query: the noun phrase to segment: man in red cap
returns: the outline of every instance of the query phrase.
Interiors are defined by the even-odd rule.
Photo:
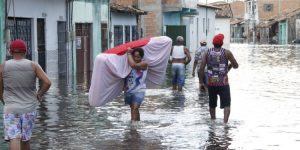
[[[51,82],[45,73],[38,64],[24,58],[27,50],[25,42],[22,40],[16,40],[11,42],[10,47],[10,52],[13,57],[13,59],[6,61],[0,65],[0,98],[4,106],[3,118],[4,128],[4,137],[6,141],[9,141],[9,146],[11,150],[17,150],[21,149],[28,150],[30,149],[30,145],[29,141],[31,137],[32,131],[37,114],[36,109],[38,105],[38,101],[41,101],[44,94],[51,86]],[[38,78],[42,81],[42,85],[38,91],[36,89],[36,79]]]
[[[204,69],[207,64],[208,87],[209,97],[209,107],[211,118],[212,119],[216,119],[216,115],[217,99],[217,95],[219,95],[220,99],[220,108],[223,109],[224,107],[224,118],[223,120],[225,124],[226,122],[227,124],[230,113],[230,105],[231,103],[230,90],[227,73],[232,67],[236,69],[237,67],[238,69],[238,64],[233,55],[230,51],[223,48],[222,48],[224,36],[223,34],[217,34],[213,39],[213,43],[214,47],[208,50],[204,55],[204,59],[202,59],[202,62],[200,68],[200,78],[203,78],[204,74]],[[201,85],[204,85],[203,81],[199,81]]]

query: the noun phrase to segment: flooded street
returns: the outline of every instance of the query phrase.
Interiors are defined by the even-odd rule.
[[[141,121],[137,130],[132,130],[130,126],[130,108],[124,104],[122,97],[100,108],[93,108],[89,106],[87,88],[79,83],[75,86],[66,86],[63,81],[55,81],[44,101],[38,109],[38,115],[31,143],[32,149],[48,149],[97,150],[136,149],[140,150],[149,149],[206,149],[210,150],[237,149],[257,149],[276,150],[295,149],[300,148],[300,47],[290,46],[263,46],[231,44],[231,49],[241,67],[236,70],[231,70],[229,74],[229,80],[231,87],[231,96],[232,100],[231,113],[228,125],[223,125],[223,111],[217,107],[217,118],[214,122],[210,120],[208,108],[208,95],[198,93],[198,79],[191,76],[192,62],[188,67],[186,84],[183,94],[172,92],[170,82],[171,77],[169,73],[166,85],[161,89],[147,90],[145,100],[140,109]],[[7,149],[8,144],[2,140],[0,144],[0,149]],[[1,126],[0,135],[3,140],[3,121],[2,116],[0,122]],[[3,108],[1,104],[1,116]]]

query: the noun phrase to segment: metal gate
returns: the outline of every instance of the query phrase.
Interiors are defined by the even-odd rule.
[[[186,45],[186,26],[182,25],[167,25],[166,28],[166,36],[170,37],[173,41],[173,45],[177,44],[176,43],[176,40],[177,36],[182,36],[184,39],[184,45]]]
[[[66,46],[66,22],[60,21],[57,22],[57,26],[58,44],[58,69],[59,77],[62,78],[67,76],[67,65],[68,60]]]
[[[31,19],[25,18],[15,18],[15,19],[10,17],[7,21],[8,25],[9,30],[10,28],[11,34],[11,39],[13,40],[17,39],[21,39],[25,41],[27,45],[27,49],[26,58],[30,60],[32,60],[32,36],[31,38],[32,32],[31,33],[32,24]],[[8,60],[10,58],[12,57],[8,55],[8,52],[6,56]]]
[[[45,19],[39,18],[37,20],[37,37],[38,51],[37,49],[38,53],[38,62],[39,64],[46,73],[46,53],[45,36]]]

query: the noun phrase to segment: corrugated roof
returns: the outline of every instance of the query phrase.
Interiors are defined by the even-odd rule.
[[[124,13],[131,14],[142,15],[146,15],[147,13],[147,12],[133,7],[131,6],[125,6],[114,3],[110,3],[109,6],[110,4],[110,8],[112,12]]]

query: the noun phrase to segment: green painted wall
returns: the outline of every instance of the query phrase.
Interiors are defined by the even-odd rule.
[[[92,37],[93,35],[93,61],[94,61],[96,57],[99,53],[100,51],[101,53],[101,5],[100,1],[95,1],[93,7],[93,32]]]
[[[288,38],[287,31],[287,21],[283,21],[279,23],[279,44],[283,45],[286,44],[287,44],[287,36]]]
[[[5,50],[4,35],[4,28],[5,12],[5,7],[4,0],[0,0],[0,63],[2,63],[4,59]]]
[[[106,4],[107,4],[108,7],[108,0],[100,1],[102,0],[76,0],[74,1],[73,10],[73,23],[72,21],[73,27],[73,31],[75,31],[75,24],[78,23],[92,23],[92,35],[91,33],[92,39],[92,47],[91,52],[93,60],[91,61],[95,61],[94,60],[98,54],[102,51],[101,48],[101,15],[102,17],[101,9],[101,5]],[[73,60],[72,64],[73,72],[73,76],[76,76],[76,64],[77,60],[76,55],[76,46],[74,41],[73,46]]]

